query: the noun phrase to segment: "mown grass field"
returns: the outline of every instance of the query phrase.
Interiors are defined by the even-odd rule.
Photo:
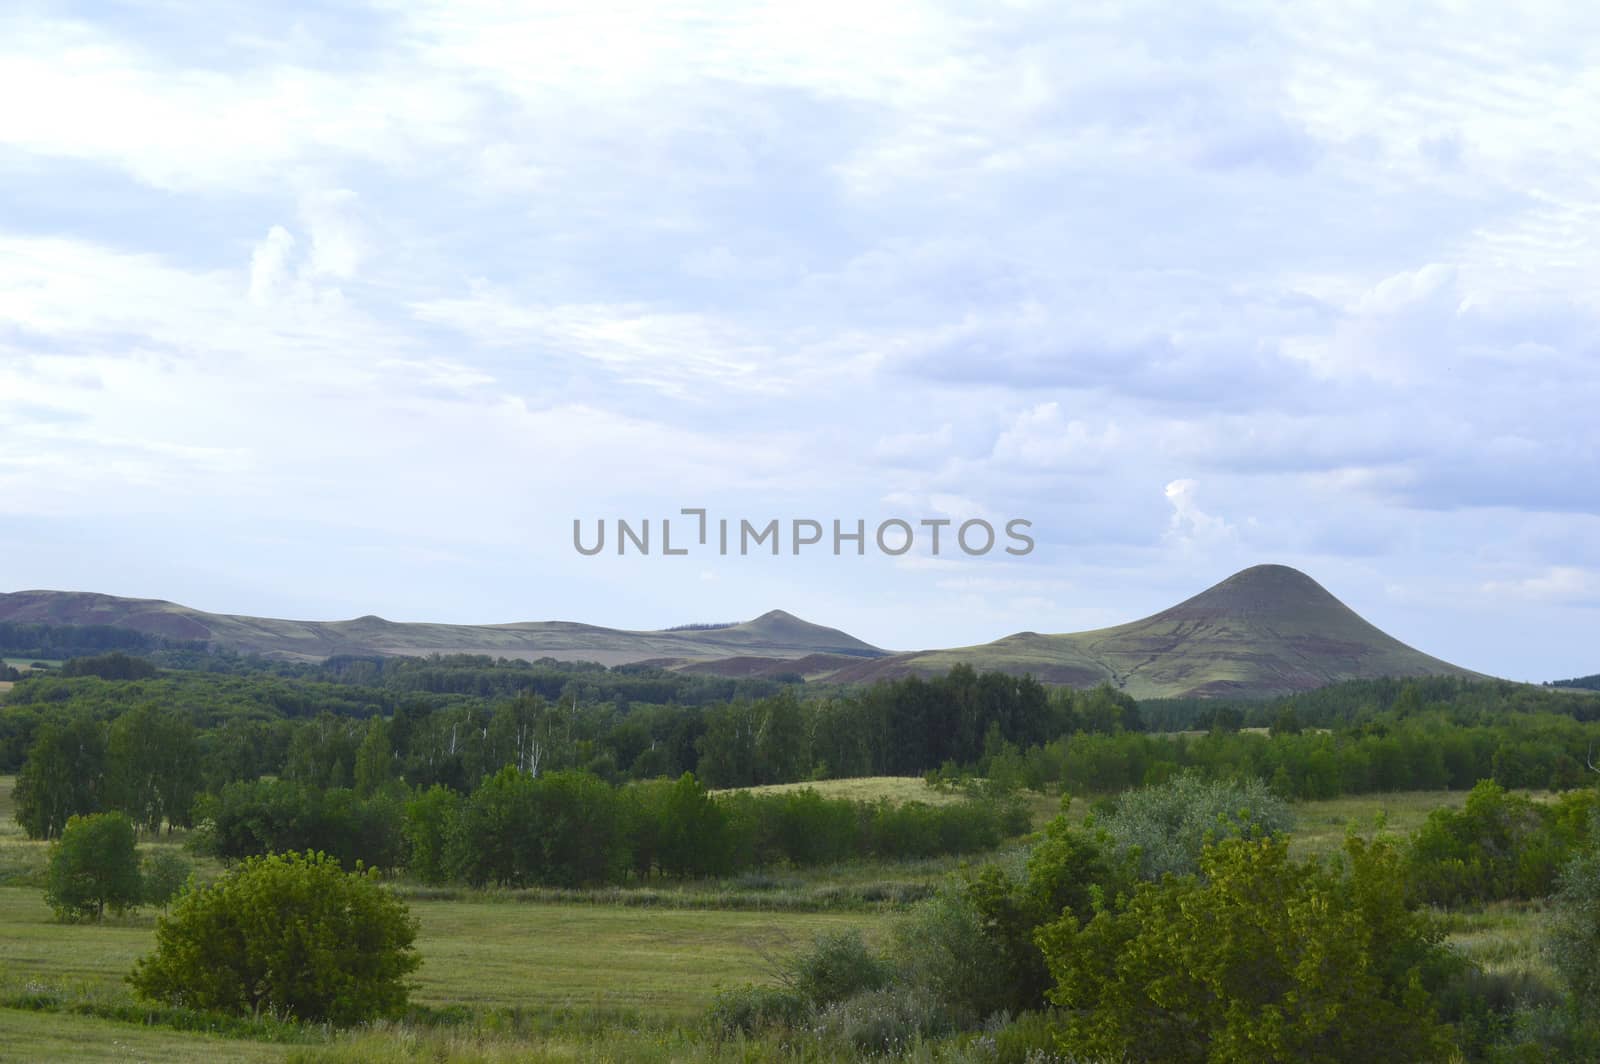
[[[730,912],[602,906],[519,904],[488,901],[412,902],[411,908],[421,923],[416,948],[425,961],[415,976],[414,1002],[436,1007],[617,1010],[663,1020],[692,1018],[704,1009],[718,988],[766,978],[769,956],[825,931],[858,927],[873,937],[884,920],[871,914]],[[102,993],[119,988],[138,957],[153,948],[155,916],[147,912],[94,925],[56,924],[38,889],[0,888],[0,955],[9,978]]]
[[[290,1047],[142,1026],[85,1016],[70,1016],[0,1008],[0,1063],[35,1064],[42,1061],[63,1062],[139,1061],[154,1064],[217,1064],[223,1062],[283,1061]]]
[[[881,776],[769,785],[740,789],[753,794],[781,794],[810,789],[827,798],[841,798],[859,801],[874,801],[885,799],[895,803],[917,801],[933,805],[943,805],[963,800],[964,796],[955,790],[931,787],[920,777]],[[714,791],[713,794],[725,794],[731,791]]]
[[[920,802],[932,805],[943,805],[966,800],[966,795],[956,788],[931,786],[920,777],[879,776],[770,785],[736,789],[755,794],[777,794],[812,789],[824,797],[870,802],[884,800],[894,803]],[[1059,798],[1023,790],[1019,796],[1028,809],[1034,829],[1040,827],[1060,811]],[[715,794],[733,793],[729,790],[711,792]]]

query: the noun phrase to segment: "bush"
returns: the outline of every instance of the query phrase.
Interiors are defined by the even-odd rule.
[[[897,1054],[906,1050],[922,1037],[941,1032],[949,1027],[935,1000],[925,989],[917,987],[893,987],[866,991],[836,1003],[819,1012],[814,1031],[821,1042],[842,1055]]]
[[[1483,780],[1473,788],[1462,810],[1436,809],[1412,838],[1406,869],[1416,896],[1424,902],[1444,906],[1508,899],[1530,899],[1545,896],[1554,889],[1561,864],[1586,830],[1586,815],[1592,803],[1591,795],[1571,796],[1550,807],[1507,792],[1495,781]]]
[[[1600,1020],[1600,844],[1592,843],[1575,852],[1562,871],[1559,889],[1553,899],[1552,911],[1546,931],[1546,950],[1556,971],[1566,984],[1575,1012],[1591,1020]]]
[[[1293,817],[1288,805],[1258,780],[1234,781],[1221,780],[1209,781],[1188,772],[1162,784],[1122,794],[1102,825],[1120,853],[1137,853],[1139,875],[1153,881],[1166,874],[1187,875],[1199,870],[1201,852],[1207,844],[1234,837],[1262,837],[1286,832],[1292,827]]]
[[[217,883],[185,893],[156,927],[157,951],[139,960],[128,980],[143,997],[185,1007],[241,1014],[267,1013],[295,1019],[346,1025],[403,1012],[408,995],[404,978],[421,963],[412,948],[417,926],[404,905],[381,888],[373,871],[346,872],[327,855],[290,853],[247,859]]]
[[[952,883],[915,908],[893,929],[894,954],[901,982],[922,988],[935,998],[944,1010],[963,1022],[973,1022],[1009,1006],[1007,956],[966,891]]]
[[[1060,1046],[1072,1056],[1089,1059],[1183,1061],[1234,1060],[1440,1060],[1453,1052],[1447,1029],[1438,1023],[1429,986],[1441,983],[1449,964],[1441,932],[1429,918],[1407,909],[1398,855],[1388,844],[1347,841],[1348,871],[1341,875],[1313,863],[1291,862],[1285,840],[1233,839],[1205,850],[1200,874],[1142,883],[1124,904],[1101,911],[1085,923],[1073,915],[1041,930],[1038,938],[1057,984],[1050,997],[1066,1010]]]
[[[781,972],[784,982],[812,1006],[820,1008],[865,991],[876,990],[888,984],[892,974],[890,965],[869,951],[858,930],[827,933],[818,937],[810,948],[790,958]]]
[[[142,887],[132,822],[120,812],[70,817],[60,840],[52,846],[47,876],[46,899],[60,920],[99,919],[108,907],[116,914],[137,907],[142,899]]]
[[[750,985],[718,992],[710,1008],[708,1017],[714,1029],[722,1033],[738,1033],[751,1034],[771,1028],[791,1028],[799,1025],[810,1011],[804,998],[794,991],[782,988]]]

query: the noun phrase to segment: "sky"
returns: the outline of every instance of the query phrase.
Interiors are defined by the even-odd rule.
[[[778,607],[895,650],[973,644],[1021,630],[1074,632],[1151,614],[1253,563],[1293,564],[1396,637],[1460,665],[1521,680],[1600,672],[1600,7],[1577,4],[703,3],[493,3],[465,0],[331,4],[11,3],[0,15],[0,592],[47,587],[169,599],[214,612],[488,623],[563,618],[632,629],[744,619]],[[939,520],[1031,521],[1030,554],[819,550],[662,556],[659,521],[687,533],[686,507],[736,522]],[[652,554],[577,553],[572,526],[620,519],[656,526]]]

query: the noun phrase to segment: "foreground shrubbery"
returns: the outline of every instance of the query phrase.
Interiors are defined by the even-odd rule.
[[[798,1041],[825,1054],[892,1051],[967,1030],[958,1043],[988,1060],[1040,1059],[1043,1051],[1078,1060],[1582,1060],[1600,1048],[1600,859],[1591,845],[1576,842],[1553,903],[1552,959],[1571,991],[1564,1006],[1554,985],[1525,975],[1485,972],[1443,945],[1443,926],[1425,908],[1413,874],[1434,859],[1425,828],[1419,846],[1350,837],[1342,854],[1325,863],[1289,859],[1284,806],[1258,786],[1189,779],[1126,795],[1085,827],[1057,817],[1023,857],[971,868],[902,918],[879,955],[851,937],[826,938],[788,960],[780,987],[747,987],[722,994],[710,1016],[714,1030]],[[1432,831],[1526,813],[1490,784],[1479,789],[1462,812],[1430,821]],[[1544,810],[1546,828],[1567,824],[1593,802],[1575,797]],[[1479,840],[1488,853],[1496,833],[1467,831],[1451,836]]]
[[[1430,992],[1442,985],[1450,967],[1436,924],[1406,906],[1398,853],[1391,845],[1350,840],[1343,872],[1289,860],[1285,840],[1240,838],[1221,843],[1204,852],[1199,873],[1143,884],[1123,903],[1102,909],[1087,920],[1070,913],[1037,935],[1055,982],[1049,997],[1066,1012],[1059,1036],[1062,1047],[1079,1058],[1159,1061],[1250,1060],[1437,1060],[1446,1058],[1452,1040],[1435,1015]]]
[[[402,1012],[408,999],[405,977],[421,963],[412,946],[418,926],[403,904],[383,890],[372,873],[346,872],[323,854],[286,854],[248,859],[215,884],[182,894],[170,915],[158,921],[156,952],[140,960],[128,982],[145,998],[191,1009],[245,1015],[262,1014],[345,1025]]]

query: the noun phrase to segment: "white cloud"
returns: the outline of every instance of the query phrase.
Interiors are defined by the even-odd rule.
[[[262,305],[272,302],[290,278],[290,258],[293,253],[295,242],[294,236],[281,226],[274,224],[252,253],[249,277],[249,294],[252,303]]]
[[[1565,566],[1554,566],[1536,574],[1519,579],[1486,582],[1481,587],[1482,593],[1495,599],[1503,600],[1508,599],[1567,605],[1600,606],[1600,574],[1577,567]]]
[[[0,24],[0,98],[29,103],[0,111],[0,142],[34,155],[108,163],[155,187],[218,194],[244,187],[263,187],[294,167],[321,165],[327,157],[351,157],[394,164],[417,160],[425,151],[460,143],[475,107],[464,85],[418,66],[335,72],[288,64],[246,65],[233,71],[170,66],[153,54],[90,23],[28,19],[20,11]]]
[[[1038,405],[1020,414],[996,440],[993,455],[996,460],[1037,468],[1073,468],[1083,470],[1103,468],[1126,443],[1115,424],[1107,424],[1097,429],[1084,421],[1063,416],[1059,403],[1053,401]]]
[[[1236,533],[1233,527],[1225,519],[1205,512],[1198,504],[1199,483],[1193,479],[1183,478],[1168,483],[1163,492],[1172,509],[1167,532],[1168,540],[1186,550],[1205,549],[1233,539]]]

